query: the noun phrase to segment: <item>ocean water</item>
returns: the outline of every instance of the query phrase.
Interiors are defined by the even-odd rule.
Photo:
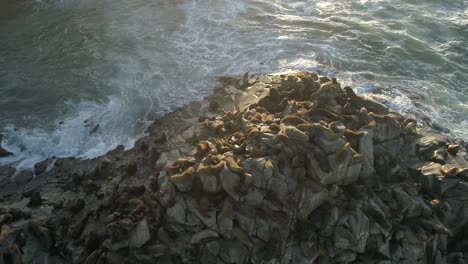
[[[29,168],[36,162],[52,156],[91,158],[101,155],[121,144],[130,148],[155,118],[191,101],[201,99],[210,93],[218,76],[291,71],[300,70],[319,71],[338,78],[343,84],[352,86],[359,92],[388,104],[394,109],[411,115],[426,123],[435,122],[452,136],[468,139],[468,0],[362,0],[358,1],[290,0],[99,0],[1,0],[0,5],[0,133],[4,134],[3,147],[16,155],[0,159],[0,165],[10,164],[23,169]]]

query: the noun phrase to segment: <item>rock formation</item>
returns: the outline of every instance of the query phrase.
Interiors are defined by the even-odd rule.
[[[429,132],[417,126],[416,121],[388,109],[385,105],[356,95],[350,87],[342,88],[336,79],[305,72],[295,74],[250,77],[244,76],[243,81],[229,77],[205,101],[192,103],[156,121],[149,131],[149,136],[139,141],[129,152],[119,148],[95,160],[58,159],[51,170],[23,184],[3,178],[0,184],[2,207],[0,211],[0,263],[143,263],[438,263],[468,263],[468,155],[462,142]],[[11,174],[11,170],[3,169],[4,178]]]

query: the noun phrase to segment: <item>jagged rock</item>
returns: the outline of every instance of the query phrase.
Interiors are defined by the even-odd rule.
[[[340,253],[349,250],[353,252],[362,253],[366,250],[365,249],[369,235],[369,219],[360,209],[356,209],[348,214],[342,216],[338,221],[333,238],[335,250]]]
[[[239,192],[241,184],[241,177],[236,173],[231,172],[231,171],[226,168],[224,168],[221,172],[219,176],[221,185],[228,195],[235,200],[239,200],[240,198],[240,194]]]
[[[167,216],[167,221],[176,223],[181,224],[186,224],[187,222],[187,206],[185,200],[181,197],[177,197],[174,205],[168,208],[167,208],[166,212]]]
[[[30,182],[34,177],[33,172],[31,171],[22,171],[17,174],[13,176],[13,179],[16,184],[24,184]]]
[[[322,204],[325,202],[328,196],[328,190],[322,186],[310,180],[306,180],[302,185],[299,201],[298,208],[298,218],[303,221],[307,219],[310,213],[311,213]]]
[[[388,115],[380,116],[375,115],[371,115],[371,117],[377,121],[377,125],[374,128],[374,139],[378,142],[382,142],[397,138],[399,137],[402,132],[399,122],[394,118]]]
[[[129,238],[129,246],[133,248],[140,248],[145,244],[151,239],[151,232],[146,218],[145,218],[137,224],[134,230],[130,233]]]
[[[71,202],[71,204],[69,206],[71,212],[75,214],[77,213],[85,207],[85,203],[84,199],[81,199],[81,198]]]
[[[268,184],[274,173],[274,166],[270,160],[268,166],[266,158],[259,158],[251,159],[253,158],[243,161],[243,167],[253,176],[253,181],[252,185],[258,188],[262,189],[266,189]]]
[[[23,263],[22,260],[22,256],[21,249],[15,244],[13,244],[5,248],[5,250],[2,250],[2,257],[3,263],[7,264],[19,264]]]
[[[50,163],[52,162],[52,159],[48,159],[44,160],[35,164],[34,167],[34,174],[36,175],[40,175],[46,172],[48,168]]]
[[[42,200],[41,195],[39,191],[35,191],[33,192],[32,192],[28,206],[32,207],[39,206],[42,204]]]
[[[426,207],[422,201],[419,201],[415,198],[410,195],[400,188],[397,188],[393,189],[393,196],[397,203],[400,208],[399,212],[403,212],[404,218],[409,219],[421,216],[426,212],[431,210],[430,209]]]
[[[311,263],[463,263],[467,257],[468,195],[468,158],[462,142],[431,134],[411,119],[390,111],[380,103],[359,97],[349,88],[341,89],[337,80],[302,72],[278,76],[247,77],[244,89],[240,90],[239,79],[229,78],[206,100],[183,107],[159,119],[148,130],[150,136],[135,143],[136,148],[126,151],[120,147],[100,158],[91,160],[59,159],[54,169],[40,177],[11,181],[9,177],[0,177],[0,202],[9,207],[0,207],[0,255],[10,259],[23,253],[22,262],[81,263]],[[8,176],[15,171],[1,168],[0,176]]]
[[[372,129],[364,129],[364,134],[359,141],[359,147],[358,152],[364,155],[364,160],[361,171],[361,176],[362,178],[366,178],[370,176],[374,173],[375,169],[374,168],[374,148],[373,141],[372,141],[374,133]]]
[[[219,256],[221,260],[227,263],[235,263],[237,264],[246,263],[248,259],[249,255],[249,251],[246,246],[243,245],[240,241],[236,240],[234,241],[227,241],[223,242],[224,246],[220,248]]]

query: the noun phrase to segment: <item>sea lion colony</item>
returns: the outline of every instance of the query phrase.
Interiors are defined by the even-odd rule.
[[[101,158],[92,161],[58,160],[53,170],[24,185],[24,195],[10,194],[4,198],[6,206],[1,209],[0,221],[2,225],[0,240],[4,263],[29,263],[34,260],[55,262],[94,263],[468,263],[468,157],[463,142],[457,142],[417,127],[416,121],[391,111],[385,105],[356,95],[350,87],[341,88],[337,80],[306,72],[279,76],[259,76],[253,79],[244,76],[244,81],[229,79],[204,102],[191,104],[157,121],[149,131],[149,136],[138,143],[135,149],[126,152],[118,149]]]

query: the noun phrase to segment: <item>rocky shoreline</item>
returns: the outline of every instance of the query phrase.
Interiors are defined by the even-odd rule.
[[[48,172],[51,160],[36,165],[35,173],[21,173],[12,178],[13,169],[0,168],[0,263],[378,263],[468,263],[468,155],[463,143],[419,128],[416,121],[391,111],[384,105],[357,95],[348,87],[342,88],[337,80],[305,72],[290,74],[223,79],[220,86],[206,100],[192,103],[156,121],[149,130],[149,135],[137,142],[135,148],[127,151],[120,147],[101,157],[93,160],[59,159]]]

